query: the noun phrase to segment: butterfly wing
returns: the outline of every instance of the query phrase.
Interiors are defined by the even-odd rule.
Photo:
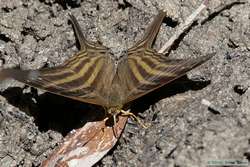
[[[184,75],[189,71],[194,68],[200,65],[209,59],[214,55],[212,54],[193,59],[192,58],[184,60],[170,59],[165,57],[161,57],[158,55],[149,55],[144,53],[137,56],[133,56],[128,58],[128,63],[129,69],[128,67],[129,78],[131,78],[131,82],[133,82],[128,85],[133,85],[133,87],[129,86],[130,90],[126,99],[126,102],[129,102],[138,98],[164,85]]]
[[[140,97],[168,83],[182,76],[192,69],[198,66],[206,61],[214,55],[210,55],[194,59],[181,60],[175,59],[171,59],[163,55],[158,53],[152,49],[152,44],[160,28],[161,23],[165,16],[165,12],[160,11],[151,24],[147,30],[143,38],[133,47],[128,50],[128,60],[123,62],[123,72],[126,65],[126,80],[129,80],[124,83],[127,94],[124,99],[124,103],[127,103]]]
[[[100,55],[89,55],[85,53],[77,55],[73,57],[64,64],[60,66],[53,68],[44,69],[38,70],[29,70],[25,71],[17,69],[4,69],[0,71],[0,79],[12,78],[31,86],[45,90],[50,92],[56,94],[68,97],[77,100],[90,103],[102,105],[104,103],[99,95],[100,94],[96,88],[97,86],[99,76],[102,75],[104,66],[106,62],[104,56]]]
[[[103,80],[98,76],[105,75],[109,69],[109,75],[111,75],[112,71],[112,64],[109,60],[107,53],[107,49],[102,46],[95,45],[85,40],[78,24],[74,16],[70,15],[77,38],[79,41],[81,48],[80,52],[72,57],[63,64],[57,67],[37,70],[30,70],[24,71],[16,69],[4,69],[0,71],[0,79],[2,80],[6,78],[12,78],[29,85],[34,87],[43,89],[52,93],[68,97],[77,100],[89,103],[97,104],[101,105],[105,105],[105,99],[101,95],[103,89],[96,87],[103,87]],[[108,69],[104,66],[108,66],[111,68]]]

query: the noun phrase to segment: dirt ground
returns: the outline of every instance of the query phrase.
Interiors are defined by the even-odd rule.
[[[215,56],[206,63],[188,73],[188,75],[146,96],[135,101],[131,107],[145,122],[150,124],[150,128],[144,129],[130,120],[117,144],[96,166],[155,166],[202,167],[215,162],[223,162],[230,160],[244,163],[245,167],[250,160],[250,1],[214,0],[209,3],[208,9],[203,11],[196,23],[176,43],[172,49],[169,56],[177,58],[184,58],[205,55],[212,52],[216,52]],[[8,1],[0,0],[0,57],[1,67],[6,68],[36,69],[44,67],[52,67],[60,64],[77,52],[78,48],[72,27],[69,21],[68,13],[74,14],[79,22],[87,39],[93,41],[98,41],[111,49],[115,56],[120,56],[141,37],[155,14],[161,9],[168,11],[168,16],[164,21],[154,46],[157,51],[175,32],[177,26],[193,11],[198,7],[201,1],[191,0],[187,1],[161,0],[66,0],[12,0]],[[1,96],[0,105],[0,167],[22,166],[27,167],[37,167],[52,152],[67,133],[73,129],[82,126],[89,118],[99,114],[92,105],[79,103],[32,88],[13,80],[9,80],[0,83]],[[206,106],[204,102],[211,103],[210,107]],[[80,112],[85,109],[92,112]]]

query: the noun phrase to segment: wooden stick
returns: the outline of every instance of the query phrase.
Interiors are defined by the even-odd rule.
[[[208,4],[208,0],[204,0],[202,4],[185,20],[185,22],[178,27],[176,32],[162,47],[158,52],[159,53],[167,54],[170,48],[178,38],[179,38],[181,34],[187,30],[194,21],[196,17],[200,14],[202,10],[206,8]]]

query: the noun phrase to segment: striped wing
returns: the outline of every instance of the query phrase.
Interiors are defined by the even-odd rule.
[[[38,70],[32,70],[24,71],[16,69],[5,69],[0,71],[0,79],[13,78],[19,81],[34,87],[43,89],[52,93],[68,97],[77,100],[90,103],[102,105],[104,101],[100,95],[96,88],[98,81],[100,75],[102,75],[105,62],[104,56],[100,55],[95,55],[90,56],[85,53],[83,53],[75,56],[71,59],[61,66],[53,68],[44,69]]]
[[[107,49],[104,47],[96,45],[86,41],[74,16],[70,15],[72,23],[81,47],[81,49],[79,53],[75,55],[60,66],[53,68],[44,69],[38,70],[32,70],[24,71],[16,69],[5,69],[0,71],[0,79],[13,78],[19,81],[27,84],[34,87],[43,89],[52,93],[64,96],[81,101],[95,104],[104,105],[105,99],[101,96],[98,87],[98,82],[100,87],[102,82],[100,80],[100,76],[107,72],[107,68],[103,66],[110,66],[112,72],[112,65],[107,57]]]
[[[170,59],[157,55],[145,53],[141,53],[138,55],[133,55],[128,58],[129,74],[129,78],[131,78],[131,83],[126,87],[130,90],[126,99],[126,103],[136,99],[162,86],[184,75],[189,71],[194,68],[200,65],[212,57],[213,55],[204,56],[194,59],[179,60],[175,59]]]
[[[127,68],[127,80],[130,81],[125,83],[127,95],[124,103],[127,103],[140,97],[168,83],[182,76],[187,72],[208,60],[212,55],[202,57],[195,59],[180,60],[176,59],[170,59],[163,55],[158,53],[152,49],[152,45],[157,34],[160,28],[162,21],[165,16],[165,12],[160,11],[151,24],[147,30],[143,38],[134,46],[128,50],[128,59],[126,63],[124,60],[123,64],[126,64]]]

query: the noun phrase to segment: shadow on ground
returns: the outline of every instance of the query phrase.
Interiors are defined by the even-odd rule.
[[[80,128],[86,123],[90,121],[95,121],[104,119],[105,113],[102,107],[97,106],[80,102],[67,98],[49,93],[45,93],[41,95],[37,96],[37,90],[32,88],[30,93],[23,93],[23,89],[15,87],[14,88],[10,88],[4,91],[2,94],[8,101],[11,104],[17,107],[22,111],[23,111],[30,116],[34,117],[35,123],[38,127],[40,131],[54,130],[60,133],[65,136],[69,132],[73,129]],[[130,108],[134,111],[138,112],[142,112],[148,109],[152,105],[158,101],[164,98],[180,93],[191,90],[199,90],[203,88],[208,85],[211,81],[193,81],[184,76],[176,81],[146,95],[130,104]]]

